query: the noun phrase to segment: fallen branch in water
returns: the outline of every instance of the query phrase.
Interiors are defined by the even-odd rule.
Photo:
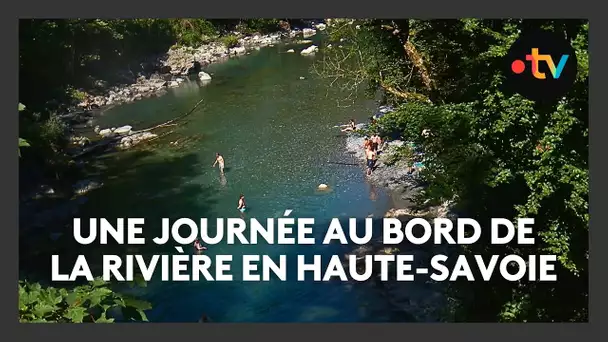
[[[132,131],[129,135],[150,131],[159,128],[171,126],[175,126],[178,124],[172,124],[175,122],[191,114],[203,101],[203,99],[202,99],[196,103],[194,107],[187,112],[175,118],[161,124],[145,129],[136,131]]]
[[[203,99],[201,99],[187,112],[175,118],[158,125],[148,128],[136,131],[132,131],[128,134],[124,135],[119,135],[107,138],[100,141],[92,146],[84,149],[79,153],[71,157],[74,159],[80,158],[102,148],[105,148],[114,143],[121,140],[126,137],[128,137],[145,132],[149,132],[155,129],[174,126],[178,125],[176,122],[191,114],[203,101]],[[155,140],[161,137],[163,137],[173,132],[173,131],[166,133],[148,140],[148,141]]]

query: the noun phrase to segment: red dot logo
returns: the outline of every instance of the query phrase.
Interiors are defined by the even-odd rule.
[[[512,71],[517,74],[521,74],[525,69],[525,65],[523,61],[520,60],[516,60],[512,62],[511,67]]]

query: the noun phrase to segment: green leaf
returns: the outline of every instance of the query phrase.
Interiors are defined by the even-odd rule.
[[[90,283],[93,287],[97,287],[107,285],[107,282],[102,279],[101,277],[97,277],[91,282]]]
[[[69,320],[74,323],[82,323],[84,318],[86,315],[86,309],[82,307],[72,307],[67,310],[63,317]]]
[[[28,143],[25,139],[22,138],[19,138],[19,147],[30,147],[29,141]]]
[[[26,106],[21,103],[19,103],[18,106],[18,111],[20,112],[24,110],[25,110]]]
[[[80,294],[75,292],[72,292],[68,294],[66,298],[66,302],[69,306],[73,306],[77,304],[78,303],[82,302]]]
[[[105,288],[95,288],[92,292],[88,294],[87,298],[90,302],[91,307],[99,305],[103,300],[113,293],[112,290]]]
[[[34,314],[38,317],[44,317],[51,312],[55,311],[57,308],[56,306],[46,303],[39,303],[37,304],[36,304],[33,310]]]
[[[151,304],[149,302],[133,298],[127,297],[128,298],[124,298],[124,302],[127,307],[131,307],[135,309],[142,310],[148,310],[152,308]]]
[[[149,321],[146,315],[143,310],[138,310],[136,311],[140,314],[141,318],[142,321],[147,322]]]

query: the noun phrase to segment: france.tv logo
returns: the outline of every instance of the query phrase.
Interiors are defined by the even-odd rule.
[[[566,94],[571,88],[576,78],[577,64],[575,51],[565,37],[556,33],[545,31],[522,34],[519,38],[511,47],[506,57],[505,73],[507,77],[506,85],[512,93],[517,93],[531,100],[539,102],[551,102],[557,100]]]

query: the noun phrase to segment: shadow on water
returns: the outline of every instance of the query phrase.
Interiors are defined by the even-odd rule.
[[[39,234],[20,239],[20,270],[30,278],[46,282],[51,279],[51,255],[56,254],[60,255],[61,273],[69,273],[78,255],[85,255],[94,275],[101,275],[100,263],[102,255],[106,254],[161,254],[158,249],[166,247],[156,245],[149,240],[159,235],[162,218],[166,217],[173,220],[180,217],[201,217],[212,215],[211,208],[214,202],[214,190],[210,187],[189,181],[200,173],[200,166],[196,155],[192,154],[162,156],[152,151],[141,150],[117,154],[101,164],[106,168],[100,171],[103,175],[104,186],[87,194],[87,201],[81,207],[79,214],[74,216],[82,219],[83,235],[87,237],[89,229],[89,218],[99,218],[95,213],[104,212],[103,218],[116,225],[116,218],[145,218],[143,231],[147,244],[139,246],[129,246],[115,244],[101,245],[97,242],[87,246],[80,246],[73,238],[71,224],[61,230],[61,236],[54,240],[46,234]]]
[[[323,277],[332,256],[337,256],[342,260],[348,278],[350,278],[345,255],[349,254],[364,255],[382,254],[384,247],[380,245],[382,218],[373,219],[373,243],[358,248],[353,244],[343,245],[336,241],[326,244],[321,244],[331,222],[323,219],[313,226],[313,235],[317,243],[313,245],[265,246],[262,253],[278,264],[280,254],[286,256],[287,281],[281,281],[272,275],[270,280],[258,282],[243,282],[241,274],[243,267],[239,254],[251,254],[252,245],[240,245],[231,265],[231,273],[235,278],[230,282],[201,281],[166,285],[173,289],[156,296],[155,312],[150,317],[164,317],[162,321],[197,321],[202,311],[216,322],[413,322],[438,321],[439,312],[444,307],[441,284],[428,285],[426,276],[417,276],[414,282],[397,282],[394,276],[389,276],[388,282],[379,281],[378,276],[380,269],[378,262],[374,264],[372,276],[366,281],[359,283],[351,280],[345,281],[334,278],[327,281],[315,281],[312,272],[307,272],[305,281],[298,281],[297,256],[304,256],[307,264],[313,263],[313,255],[321,256],[321,278]],[[417,265],[425,264],[428,254],[432,253],[433,245],[422,249],[411,246],[399,246],[400,250],[393,254],[414,254],[418,256]],[[364,234],[365,219],[359,217],[356,221],[356,232],[361,238]],[[348,239],[349,219],[339,219]],[[177,299],[170,294],[178,290],[188,299]],[[217,248],[210,245],[209,256],[213,258]],[[359,275],[364,273],[360,263],[356,271]],[[389,274],[395,274],[394,264],[389,267]],[[218,297],[216,293],[221,288],[222,296]],[[262,273],[259,266],[257,275]],[[278,235],[275,231],[275,242]]]

